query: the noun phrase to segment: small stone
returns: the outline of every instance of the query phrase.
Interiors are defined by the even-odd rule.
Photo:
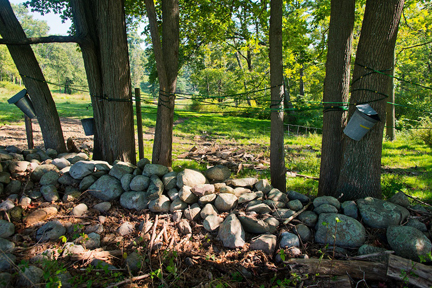
[[[217,197],[217,195],[215,194],[208,194],[210,195],[206,195],[199,198],[198,203],[201,205],[205,205],[209,203],[213,203]]]
[[[335,197],[331,196],[321,196],[314,199],[313,202],[314,207],[316,208],[323,204],[326,204],[334,206],[337,210],[340,209],[340,203]]]
[[[130,190],[137,191],[143,191],[147,190],[150,184],[150,178],[146,176],[142,175],[138,175],[134,177],[130,183]]]
[[[238,203],[240,204],[249,202],[257,198],[257,194],[253,192],[249,193],[246,193],[241,195],[238,199]]]
[[[409,219],[407,223],[406,222],[406,226],[414,227],[415,228],[422,232],[427,232],[427,226],[422,222],[417,219]]]
[[[122,236],[124,236],[132,233],[135,229],[134,224],[133,224],[129,222],[125,222],[118,228],[117,232]]]
[[[243,178],[241,179],[231,179],[227,180],[227,185],[230,185],[234,187],[252,187],[259,181],[255,178]]]
[[[170,207],[171,203],[170,199],[166,196],[164,195],[162,195],[158,198],[150,201],[150,202],[148,206],[149,210],[155,213],[165,213],[169,212]]]
[[[83,215],[87,212],[88,208],[86,204],[82,203],[81,203],[76,206],[75,206],[71,212],[71,215],[79,217]]]
[[[200,215],[201,209],[197,203],[196,203],[194,204],[193,204],[184,210],[184,214],[185,218],[191,221],[197,221],[200,217]]]
[[[22,185],[21,181],[17,180],[11,180],[9,184],[6,185],[5,189],[5,193],[8,194],[16,194],[20,193],[21,187]]]
[[[237,197],[239,197],[244,194],[248,194],[252,192],[251,191],[249,188],[240,187],[236,187],[233,194]]]
[[[29,206],[30,206],[31,202],[31,198],[27,197],[28,196],[23,195],[20,200],[19,203],[20,206],[25,209],[26,208]]]
[[[0,272],[7,271],[9,271],[14,268],[16,261],[16,256],[10,253],[1,253],[0,256]],[[0,277],[0,287],[4,287],[2,284],[1,279]]]
[[[378,256],[375,256],[368,258],[370,261],[378,261],[387,263],[388,255],[390,254],[385,254],[383,252],[387,251],[386,250],[385,248],[382,248],[374,246],[367,244],[365,244],[358,248],[358,255],[366,255],[370,254],[377,253],[381,252],[382,254]]]
[[[299,224],[295,226],[295,231],[298,236],[299,236],[303,243],[307,242],[312,239],[312,234],[311,230],[305,225],[303,224]]]
[[[23,215],[23,213],[24,209],[20,206],[16,206],[9,211],[10,217],[13,222],[21,222]]]
[[[0,237],[3,238],[7,238],[11,236],[15,233],[15,225],[5,220],[0,219]]]
[[[300,241],[298,236],[292,233],[287,232],[283,232],[282,235],[282,237],[280,243],[280,247],[283,248],[289,248],[295,246],[295,247],[299,247],[300,245]]]
[[[288,202],[288,198],[286,193],[282,193],[279,189],[275,188],[274,188],[268,193],[267,198],[274,201],[283,202],[285,203]]]
[[[269,255],[272,255],[276,247],[277,237],[274,235],[268,234],[264,234],[252,239],[251,241],[250,248],[252,250],[260,250]]]
[[[126,174],[132,174],[135,168],[135,166],[130,163],[119,161],[114,165],[113,165],[109,173],[109,175],[118,179],[119,180],[121,180],[122,176]]]
[[[407,196],[402,192],[399,192],[397,193],[391,197],[388,201],[406,208],[410,206],[411,204]]]
[[[149,206],[150,201],[147,197],[146,193],[142,192],[130,191],[129,192],[125,192],[121,194],[120,201],[120,205],[125,208],[128,209],[134,209],[139,211],[145,209]],[[108,203],[110,202],[106,202],[104,203]]]
[[[146,158],[143,158],[139,160],[137,164],[138,168],[142,170],[144,170],[145,166],[148,164],[150,164],[150,160]]]
[[[31,226],[51,217],[56,215],[58,211],[55,207],[44,207],[46,208],[41,208],[36,210],[32,212],[26,217],[25,217],[23,221],[26,226]]]
[[[54,171],[49,171],[43,175],[40,180],[40,185],[56,185],[57,183],[57,181],[60,176],[58,172]]]
[[[194,194],[192,193],[191,188],[192,187],[186,186],[181,187],[179,193],[179,198],[183,201],[189,204],[192,204],[197,202],[199,198]]]
[[[266,194],[268,194],[273,188],[270,184],[268,180],[266,179],[262,179],[255,183],[255,188],[257,191],[261,191]]]
[[[237,202],[237,198],[235,195],[228,193],[220,193],[217,197],[215,201],[215,205],[216,207],[219,212],[226,212],[231,210],[232,209],[233,209]]]
[[[173,201],[178,198],[179,198],[179,191],[175,188],[171,188],[173,189],[168,190],[167,194],[171,201]]]
[[[312,211],[303,211],[298,217],[299,220],[309,227],[314,227],[317,222],[318,218],[317,214]]]
[[[62,201],[66,203],[68,202],[72,202],[80,198],[81,194],[81,192],[77,190],[73,187],[71,186],[67,186],[66,189],[65,193],[62,199]]]
[[[5,172],[0,172],[0,183],[9,184],[11,180],[11,177],[10,179],[11,175],[9,173]]]
[[[269,227],[268,223],[267,223],[261,219],[258,219],[254,217],[249,216],[245,216],[239,215],[238,218],[240,221],[244,230],[247,232],[256,234],[260,234],[269,232]]]
[[[204,184],[208,183],[206,178],[201,172],[190,169],[184,169],[184,170],[177,174],[177,187],[181,189],[184,185],[185,186],[193,187],[200,184]]]
[[[165,190],[170,190],[176,188],[177,176],[177,172],[173,172],[175,171],[171,172],[170,172],[163,175],[162,179],[163,185],[164,183]]]
[[[99,234],[93,232],[86,235],[89,237],[84,241],[83,242],[83,246],[87,249],[88,249],[92,250],[100,247],[100,242],[101,242]]]
[[[254,212],[262,214],[269,213],[273,210],[267,205],[263,203],[258,203],[260,204],[249,205],[247,206],[246,211],[249,212]]]
[[[10,172],[12,174],[25,172],[29,170],[30,166],[30,162],[26,161],[12,161],[11,163],[10,161],[8,168]],[[2,172],[1,170],[0,172]]]
[[[3,238],[0,238],[0,251],[1,251],[5,253],[12,253],[15,247],[15,244],[12,242]]]
[[[31,266],[24,267],[26,266],[20,268],[17,280],[17,286],[22,287],[34,287],[34,283],[41,283],[43,280],[43,274],[44,274],[43,270],[35,266]]]
[[[198,197],[202,197],[202,196],[211,194],[215,193],[215,189],[214,185],[210,184],[199,184],[193,187],[192,186],[191,192],[195,194]]]
[[[80,183],[79,188],[80,191],[84,191],[88,189],[97,179],[97,178],[92,175],[90,175],[83,178]]]
[[[268,200],[263,200],[262,202],[267,205],[272,209],[278,209],[286,207],[286,203],[277,201],[270,200],[266,199]]]
[[[136,275],[144,266],[144,261],[145,257],[141,255],[136,252],[132,252],[131,254],[127,256],[126,261],[126,266],[128,267],[128,271],[130,270],[133,275]]]
[[[80,180],[86,176],[91,175],[95,170],[95,164],[91,161],[79,161],[72,165],[69,171],[70,176],[75,179]]]
[[[286,207],[294,211],[300,211],[303,207],[303,205],[301,201],[299,200],[292,200],[287,203]]]
[[[33,200],[36,200],[42,197],[42,193],[39,191],[29,190],[31,191],[29,191],[26,193],[28,196],[29,197]]]
[[[350,201],[346,201],[341,204],[341,207],[344,214],[355,219],[359,218],[358,217],[358,210],[357,205],[354,200],[353,202],[352,200]]]
[[[178,224],[178,226],[180,233],[185,235],[193,233],[192,232],[192,228],[191,228],[188,220],[184,219],[182,219]]]
[[[100,203],[99,203],[93,206],[93,208],[103,213],[107,212],[111,207],[111,203],[109,202],[102,202]]]
[[[303,204],[307,204],[310,200],[308,196],[305,195],[295,191],[289,191],[288,194],[288,198],[291,200],[300,200]]]
[[[214,182],[223,182],[231,176],[231,171],[225,166],[221,165],[217,165],[208,169],[205,173],[205,176],[209,179]]]
[[[49,202],[52,202],[60,200],[59,194],[58,194],[56,186],[52,185],[48,185],[46,186],[42,186],[40,191],[42,194],[45,200]]]
[[[224,222],[220,225],[218,234],[218,238],[223,242],[224,247],[233,248],[237,248],[242,247],[245,243],[245,233],[240,221],[238,219],[234,214],[230,214],[225,218]]]
[[[334,206],[330,204],[326,203],[324,203],[314,209],[313,212],[314,212],[319,215],[323,213],[338,213],[338,209]]]
[[[3,201],[0,205],[0,211],[8,211],[14,208],[15,206],[12,201],[8,200]]]
[[[66,186],[72,186],[80,183],[80,180],[75,179],[70,176],[69,173],[66,173],[64,174],[57,179],[58,183],[59,183]]]
[[[164,190],[163,182],[161,181],[157,175],[152,175],[150,178],[150,183],[149,187],[147,191],[147,195],[148,199],[153,200],[159,198],[162,194]]]
[[[211,214],[204,218],[203,222],[203,226],[205,230],[211,232],[216,230],[221,224],[224,220],[220,217],[216,215]]]
[[[170,207],[170,212],[179,211],[179,210],[181,211],[185,210],[188,206],[188,204],[180,199],[181,198],[176,198],[171,202]]]
[[[124,174],[120,180],[121,185],[124,191],[130,191],[130,184],[132,180],[135,176],[132,174]],[[140,190],[143,191],[145,190]],[[138,191],[140,191],[139,189]]]
[[[101,200],[106,201],[110,201],[118,198],[123,192],[120,181],[112,176],[106,175],[102,175],[96,182],[90,186],[88,190],[91,195]],[[82,162],[77,162],[80,163]]]
[[[169,169],[166,166],[158,164],[148,164],[144,166],[143,173],[145,173],[148,175],[155,175],[159,177],[161,177],[168,173],[169,173]]]
[[[212,204],[208,203],[203,208],[200,213],[201,218],[204,219],[208,216],[211,215],[217,215],[218,213],[218,212],[214,206]]]
[[[56,241],[58,240],[60,236],[62,236],[66,233],[66,229],[59,221],[56,220],[48,222],[36,231],[36,240],[42,242],[50,241],[51,240]]]
[[[55,158],[54,160],[53,158],[52,164],[56,166],[57,168],[61,170],[62,169],[71,165],[71,164],[67,159],[63,158]]]
[[[295,211],[288,209],[278,209],[272,213],[272,216],[278,218],[285,219],[290,217],[295,214]]]

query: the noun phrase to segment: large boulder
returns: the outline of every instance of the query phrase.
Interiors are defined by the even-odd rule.
[[[399,225],[403,221],[409,216],[409,211],[405,208],[399,205],[386,201],[370,197],[365,198],[357,200],[358,208],[363,222],[368,226],[374,228],[386,228],[390,226]]]
[[[142,192],[132,191],[128,191],[130,192],[125,192],[121,194],[120,201],[121,206],[127,209],[134,209],[139,211],[147,208],[149,203],[149,201],[146,196],[146,193]]]
[[[177,187],[179,188],[183,188],[181,187],[185,186],[193,187],[200,184],[206,184],[207,180],[204,175],[200,172],[195,170],[190,169],[186,169],[181,172],[178,173],[177,178]]]
[[[208,169],[205,173],[205,175],[210,181],[217,182],[223,182],[228,179],[231,175],[231,172],[228,167],[222,165],[218,165]]]
[[[71,166],[69,172],[70,176],[76,179],[80,180],[87,176],[92,174],[95,170],[95,164],[91,161],[78,161],[78,162]]]
[[[101,200],[106,201],[110,201],[118,198],[123,192],[121,184],[119,180],[111,176],[107,175],[104,175],[89,187],[88,192],[93,196]]]
[[[233,214],[231,214],[225,218],[224,222],[220,225],[218,234],[218,238],[223,242],[224,247],[233,248],[243,247],[245,243],[245,232],[238,218]]]
[[[388,243],[395,252],[396,255],[416,261],[420,261],[420,257],[426,255],[431,252],[432,246],[431,242],[422,232],[417,229],[413,227],[407,226],[388,226],[386,234]]]

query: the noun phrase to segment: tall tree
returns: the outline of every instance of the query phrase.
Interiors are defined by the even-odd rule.
[[[345,122],[344,111],[340,102],[347,102],[349,93],[351,56],[355,10],[355,0],[331,0],[331,14],[328,38],[328,46],[326,66],[326,75],[324,86],[323,102],[326,103],[324,107],[321,163],[318,195],[331,195],[336,188],[340,170],[342,150],[342,130]]]
[[[150,29],[160,88],[158,102],[158,107],[152,159],[152,163],[168,166],[172,166],[172,149],[173,127],[176,85],[178,72],[179,50],[179,4],[178,0],[162,0],[162,44],[160,37],[158,23],[154,4],[154,0],[145,0]]]
[[[77,35],[81,38],[80,45],[82,50],[92,102],[95,121],[94,154],[94,159],[101,159],[111,163],[115,160],[120,160],[135,163],[135,145],[133,121],[133,109],[131,95],[131,85],[124,9],[122,0],[71,0],[70,3]]]
[[[283,71],[282,48],[282,0],[272,0],[270,4],[271,13],[270,20],[270,32],[269,36],[270,52],[270,65],[271,91],[271,128],[270,151],[270,159],[271,181],[273,187],[277,188],[283,192],[286,192],[286,171],[284,157],[284,152],[283,105],[284,94],[283,87]]]
[[[367,196],[381,198],[381,160],[383,133],[386,115],[386,100],[383,94],[388,96],[391,78],[379,72],[389,72],[393,68],[394,52],[400,18],[405,0],[390,0],[386,1],[374,0],[367,0],[360,38],[356,55],[356,63],[353,74],[351,98],[351,104],[368,102],[378,114],[381,120],[358,142],[344,136],[343,141],[343,153],[339,179],[335,196],[343,195],[341,199],[357,199]],[[349,111],[350,118],[356,109],[353,104]]]
[[[22,76],[24,84],[32,98],[35,110],[41,130],[45,146],[45,148],[51,148],[63,153],[66,149],[60,122],[53,98],[31,47],[28,45],[7,45],[9,51],[13,59],[18,70]],[[4,39],[15,40],[19,40],[26,39],[26,35],[14,14],[9,1],[5,0],[0,0],[0,33]]]

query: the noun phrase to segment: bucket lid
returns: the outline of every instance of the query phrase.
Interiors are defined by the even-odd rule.
[[[378,113],[368,104],[361,104],[356,106],[356,107],[358,110],[358,111],[371,118],[375,120],[380,121],[380,119]]]
[[[9,99],[8,98],[8,103],[10,104],[14,104],[16,103],[27,94],[27,90],[25,89],[22,90],[15,95]]]

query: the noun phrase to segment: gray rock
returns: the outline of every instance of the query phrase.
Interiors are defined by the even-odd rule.
[[[227,212],[234,208],[237,203],[237,198],[235,195],[228,193],[220,193],[217,197],[215,201],[215,205],[218,211],[221,212]]]
[[[143,171],[145,166],[148,164],[150,164],[150,160],[146,158],[143,158],[139,160],[137,164],[138,168],[142,170]]]
[[[203,221],[203,226],[205,230],[211,232],[216,230],[221,225],[224,220],[220,217],[216,215],[211,214],[206,216]]]
[[[419,204],[416,205],[412,206],[411,205],[411,209],[419,212],[420,213],[428,213],[429,211],[423,206]]]
[[[416,261],[420,261],[420,256],[425,256],[431,252],[432,246],[431,241],[420,231],[413,227],[407,226],[389,226],[386,233],[387,239],[390,246],[395,252],[395,254],[405,258],[410,259]]]
[[[68,256],[78,254],[84,252],[85,252],[85,248],[81,245],[75,244],[71,242],[66,242],[63,249],[63,256]]]
[[[338,209],[334,206],[330,204],[326,203],[320,205],[319,206],[314,208],[313,212],[314,212],[319,215],[323,213],[338,213]]]
[[[125,162],[119,161],[114,165],[113,165],[109,173],[109,175],[118,179],[119,180],[121,180],[122,176],[126,174],[132,174],[135,168],[136,168],[133,164]]]
[[[255,188],[257,191],[261,191],[266,194],[268,194],[273,188],[270,184],[268,180],[266,179],[262,179],[255,183]]]
[[[16,256],[10,253],[1,253],[0,256],[0,272],[9,271],[14,268],[14,264],[16,263]],[[1,285],[1,282],[0,283],[0,287],[5,287]],[[1,278],[0,280],[1,281]]]
[[[55,149],[49,148],[47,150],[46,148],[46,153],[50,158],[55,159],[53,158],[57,157],[58,153]]]
[[[238,203],[240,204],[249,202],[257,198],[257,194],[253,192],[249,193],[242,194],[239,198],[238,196]]]
[[[73,287],[72,282],[73,284],[73,278],[69,271],[65,271],[60,273],[57,275],[58,280],[61,284],[61,287],[64,288],[71,288]]]
[[[6,185],[5,189],[4,189],[6,194],[16,194],[20,193],[21,188],[22,184],[21,181],[17,180],[11,180],[9,184]]]
[[[159,177],[161,177],[168,173],[169,173],[169,168],[163,165],[157,164],[146,164],[143,170],[147,175],[155,175]]]
[[[201,197],[205,195],[207,195],[215,193],[215,189],[214,185],[210,184],[199,184],[191,188],[191,192],[195,194],[196,196]]]
[[[192,229],[190,225],[188,220],[184,219],[180,219],[182,220],[178,223],[178,226],[180,233],[185,235],[190,234],[192,233]]]
[[[208,194],[210,195],[206,195],[199,198],[198,203],[201,205],[205,205],[209,203],[213,203],[217,197],[217,195],[215,194]]]
[[[356,202],[351,200],[352,201],[346,201],[341,204],[341,206],[343,213],[344,214],[355,219],[358,218],[358,210]]]
[[[142,175],[138,175],[134,177],[130,183],[130,189],[134,191],[143,191],[147,190],[150,184],[150,178],[146,176]]]
[[[157,175],[152,175],[150,178],[150,183],[149,187],[147,191],[148,196],[148,199],[153,200],[159,198],[162,194],[164,190],[164,186],[162,181],[161,181]],[[149,165],[150,165],[149,163],[146,167]]]
[[[21,154],[22,152],[23,151],[19,148],[13,145],[10,145],[6,147],[5,150],[10,153],[14,153]]]
[[[367,226],[374,228],[386,228],[392,225],[399,225],[403,221],[409,216],[409,211],[405,208],[387,201],[382,200],[370,197],[365,198],[357,200],[357,204],[359,209],[362,220]]]
[[[61,170],[62,169],[71,165],[71,164],[67,159],[63,158],[55,158],[54,160],[53,158],[52,164],[56,166],[57,168]]]
[[[0,251],[3,251],[5,253],[9,253],[13,252],[14,248],[15,248],[15,244],[12,242],[3,238],[0,238]]]
[[[31,199],[28,197],[24,195],[23,195],[20,200],[19,203],[20,206],[25,209],[29,206],[30,206],[31,202]]]
[[[411,203],[410,202],[407,196],[402,192],[399,192],[397,193],[391,197],[388,201],[406,208],[410,206]]]
[[[128,267],[128,271],[130,270],[133,275],[136,275],[144,266],[144,261],[145,257],[143,256],[142,256],[136,252],[133,252],[127,256],[126,261],[126,266]]]
[[[59,183],[66,186],[71,186],[76,185],[80,183],[80,180],[75,179],[70,176],[69,173],[66,173],[59,177],[58,182]]]
[[[172,213],[172,220],[174,223],[178,223],[181,219],[183,214],[183,211],[178,210],[173,212]]]
[[[265,234],[254,238],[251,240],[250,249],[253,250],[260,250],[269,255],[272,255],[276,247],[277,237],[274,235],[269,234]]]
[[[247,206],[246,211],[249,212],[254,212],[262,214],[268,213],[272,212],[272,210],[268,205],[263,203],[258,203],[260,204],[249,205]]]
[[[46,219],[50,217],[55,216],[58,212],[57,208],[51,206],[49,207],[41,208],[36,210],[32,212],[27,216],[25,217],[23,221],[26,226],[31,226],[45,220]]]
[[[0,183],[9,184],[11,180],[10,177],[11,177],[10,173],[4,172],[0,172]]]
[[[91,161],[94,163],[95,167],[95,171],[93,175],[98,178],[101,176],[109,173],[112,167],[108,162],[99,160],[100,161],[93,161],[95,160]]]
[[[185,186],[193,187],[200,184],[205,184],[207,183],[207,179],[205,177],[201,172],[190,169],[186,169],[177,174],[177,187],[181,189],[184,185]]]
[[[171,201],[173,201],[178,198],[179,198],[179,191],[175,188],[171,188],[173,189],[169,189],[167,193],[167,194]]]
[[[272,216],[278,218],[285,219],[290,217],[295,214],[295,211],[288,209],[278,209],[272,213]]]
[[[291,200],[300,200],[303,204],[307,204],[310,200],[311,199],[307,196],[298,192],[294,191],[289,191],[288,194],[288,198]]]
[[[19,268],[19,273],[17,279],[17,286],[22,287],[34,287],[35,282],[36,283],[41,283],[43,280],[43,270],[35,266],[29,265],[31,266],[25,267],[25,266],[20,269]]]
[[[224,222],[220,225],[218,234],[218,238],[223,242],[224,247],[233,248],[237,248],[242,247],[245,243],[245,233],[240,221],[238,219],[235,214],[231,214],[225,218]]]
[[[179,198],[183,201],[189,204],[192,204],[197,202],[198,201],[198,197],[194,194],[191,191],[191,187],[187,186],[183,186],[179,191]]]
[[[83,246],[87,249],[92,250],[100,247],[101,240],[100,239],[100,235],[96,233],[92,232],[87,235],[89,237],[84,241],[83,242]]]
[[[60,200],[60,197],[57,190],[56,186],[52,185],[48,185],[46,186],[42,186],[40,191],[42,194],[42,195],[46,201],[51,202]]]
[[[82,203],[80,203],[72,209],[71,214],[71,215],[80,217],[81,216],[85,214],[88,210],[88,208],[86,204]]]
[[[287,232],[283,232],[281,235],[282,237],[280,243],[280,247],[282,248],[299,247],[300,245],[300,241],[298,236],[292,233]]]
[[[409,219],[407,223],[406,222],[406,226],[414,227],[415,228],[422,232],[427,232],[427,226],[422,222],[417,219]]]
[[[311,240],[312,236],[312,232],[311,231],[306,225],[302,224],[297,224],[295,227],[295,231],[296,233],[302,241],[303,243],[308,241]]]
[[[0,237],[2,238],[6,238],[12,236],[15,232],[15,225],[12,223],[5,220],[0,219]]]
[[[40,154],[36,153],[29,153],[31,154],[27,154],[25,157],[25,160],[28,161],[36,160],[41,161],[45,161],[41,158]]]
[[[362,224],[355,219],[342,214],[332,213],[321,213],[315,228],[316,231],[315,236],[315,242],[322,244],[330,244],[343,247],[352,248],[356,248],[363,245],[366,239],[366,231]]]
[[[251,193],[251,190],[247,188],[241,187],[236,187],[233,192],[234,192],[233,194],[237,197],[239,197],[244,194],[248,194]]]
[[[18,173],[25,172],[29,170],[30,162],[28,161],[11,161],[9,164],[8,168],[10,172],[11,173],[13,174]],[[0,172],[2,172],[1,170]]]
[[[219,193],[226,193],[235,194],[234,189],[234,188],[224,185],[226,186],[223,186],[219,187]]]
[[[209,204],[206,204],[200,212],[200,215],[202,219],[205,219],[207,216],[212,215],[217,215],[218,213],[218,212],[214,206],[212,204],[208,203]]]
[[[274,201],[282,202],[286,203],[288,200],[287,194],[283,193],[278,189],[276,188],[274,188],[268,193],[267,198]]]
[[[183,211],[185,218],[191,221],[196,221],[200,219],[200,214],[201,210],[200,206],[196,203],[190,206]]]
[[[122,236],[124,236],[132,233],[135,229],[134,224],[133,224],[129,222],[125,222],[118,228],[117,232]]]
[[[293,200],[289,201],[286,205],[286,207],[294,211],[298,211],[302,209],[303,207],[303,205],[301,201],[297,199],[298,200]]]
[[[65,193],[62,199],[62,201],[66,203],[68,202],[72,202],[76,200],[81,196],[81,192],[76,190],[76,188],[69,186],[67,187],[72,187],[66,190]]]
[[[118,198],[123,192],[123,190],[121,186],[120,181],[115,178],[108,175],[104,175],[99,178],[96,182],[89,187],[89,193],[93,196],[101,200],[106,201],[110,201]]]
[[[171,203],[170,199],[166,196],[165,195],[161,195],[159,198],[151,200],[148,206],[149,210],[156,213],[165,213],[169,212],[170,207]],[[146,167],[149,165],[150,165],[149,163]]]
[[[80,191],[84,191],[88,189],[97,179],[93,175],[89,175],[89,176],[84,177],[81,181],[79,185],[79,189]]]
[[[118,268],[104,261],[97,259],[95,259],[90,262],[90,265],[98,269],[107,270],[118,270]]]
[[[175,198],[171,203],[169,208],[170,212],[178,211],[182,211],[186,209],[188,206],[188,204],[180,199],[181,198]]]
[[[0,211],[8,211],[14,208],[16,206],[13,203],[13,202],[8,199],[4,201],[0,204]]]
[[[269,225],[269,233],[275,233],[280,223],[279,222],[276,218],[272,217],[268,217],[263,220]]]
[[[42,197],[42,193],[39,191],[35,190],[31,190],[27,192],[26,191],[27,196],[31,198],[32,200],[36,200]]]
[[[10,273],[4,272],[2,273],[0,273],[0,286],[4,288],[8,288],[12,287],[12,275]]]
[[[176,188],[177,178],[177,172],[173,172],[175,171],[171,172],[170,172],[163,175],[162,179],[163,185],[164,183],[165,190],[169,191],[170,190]]]
[[[231,172],[228,167],[222,165],[218,165],[208,169],[205,173],[205,175],[210,181],[215,182],[223,182],[228,179],[231,175]]]
[[[107,212],[111,207],[111,203],[107,202],[102,202],[100,203],[99,203],[93,206],[93,208],[103,213]],[[120,202],[121,204],[121,199]]]
[[[147,208],[149,205],[150,200],[147,197],[146,193],[142,192],[130,191],[122,193],[122,194],[120,198],[120,205],[125,208],[128,209],[134,209],[139,211]],[[104,203],[108,203],[110,202],[106,202]]]
[[[382,248],[374,246],[367,244],[363,244],[358,250],[358,255],[366,255],[370,254],[383,252],[388,251],[384,248]],[[370,261],[378,261],[387,263],[388,255],[390,254],[384,254],[377,256],[375,256],[368,258]]]
[[[124,174],[120,180],[121,185],[124,191],[130,191],[130,184],[132,180],[135,176],[132,174]],[[138,191],[144,191],[144,189],[142,190],[135,190]],[[148,188],[148,184],[147,186],[146,190]]]
[[[65,235],[66,231],[66,229],[58,220],[54,220],[46,223],[42,227],[37,230],[36,235],[36,240],[42,242],[50,241],[51,240],[56,241],[60,238],[58,237]]]
[[[255,178],[243,178],[239,179],[230,179],[226,181],[228,186],[229,185],[230,185],[234,187],[252,187],[259,181]]]
[[[80,152],[82,153],[79,153],[73,157],[69,160],[71,164],[74,164],[78,162],[79,161],[88,160],[89,158],[87,154]]]
[[[335,197],[331,196],[321,196],[314,199],[313,202],[314,207],[316,208],[323,204],[327,204],[331,205],[335,207],[339,210],[340,208],[340,203]]]
[[[248,216],[243,216],[239,215],[238,218],[240,221],[244,230],[247,232],[257,234],[262,234],[268,232],[269,232],[269,225],[264,220],[258,219],[254,217]]]
[[[91,161],[79,161],[72,165],[69,171],[69,173],[72,178],[80,180],[85,177],[92,174],[95,170],[95,164]]]
[[[54,171],[49,171],[43,175],[40,180],[40,185],[56,185],[57,183],[57,181],[60,176],[58,172]]]

